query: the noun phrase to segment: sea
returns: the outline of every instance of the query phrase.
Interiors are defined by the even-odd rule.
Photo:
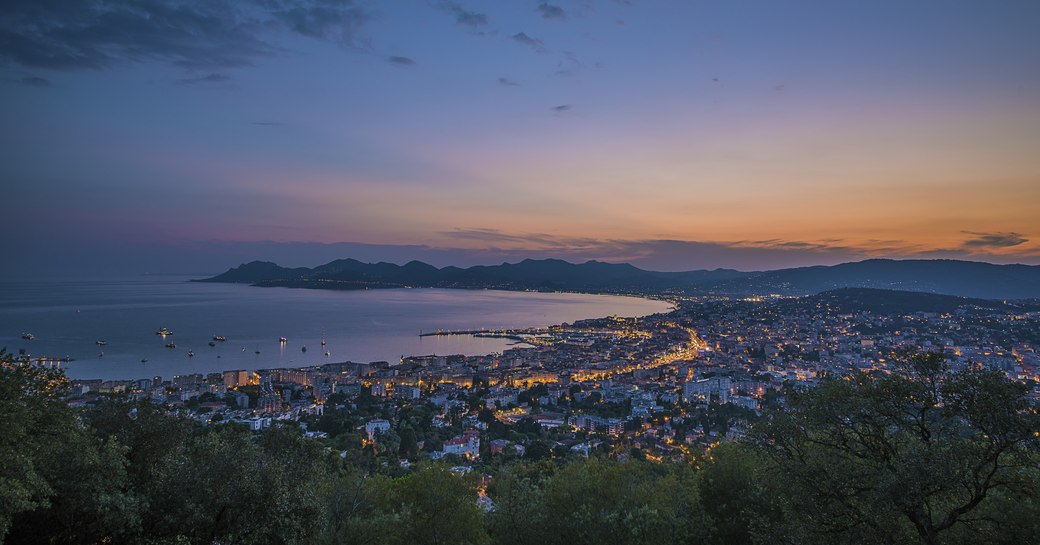
[[[481,355],[501,352],[516,346],[514,341],[465,335],[419,337],[422,331],[542,327],[604,316],[643,316],[672,310],[668,302],[633,297],[583,294],[413,288],[348,291],[253,287],[247,285],[190,282],[187,276],[142,276],[122,279],[0,282],[0,345],[12,353],[63,360],[50,365],[59,366],[73,379],[136,379],[246,369],[300,367],[340,361],[397,363],[404,355]],[[162,327],[172,332],[170,336],[156,335]],[[215,335],[228,338],[209,346]],[[34,340],[22,339],[28,332]]]

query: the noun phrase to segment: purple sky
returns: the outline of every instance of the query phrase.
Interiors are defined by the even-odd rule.
[[[5,206],[0,226],[5,275],[217,271],[255,258],[308,267],[336,258],[465,265],[541,257],[627,261],[648,269],[679,270],[723,267],[754,270],[882,257],[942,257],[1040,264],[1040,3],[1034,1],[804,2],[647,1],[359,2],[324,0],[179,1],[163,0],[8,0],[0,6],[0,171]]]

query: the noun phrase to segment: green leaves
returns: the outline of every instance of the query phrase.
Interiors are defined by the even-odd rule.
[[[1035,478],[1036,466],[1024,462],[1034,456],[1037,448],[1035,431],[1040,428],[1037,412],[1024,401],[1025,388],[994,372],[975,369],[949,372],[940,354],[913,354],[894,374],[827,377],[817,389],[792,395],[790,412],[776,415],[759,430],[759,444],[773,459],[773,478],[788,482],[789,520],[813,520],[797,530],[823,542],[906,542],[939,543],[952,529],[981,538],[987,529],[1000,528],[1000,517],[968,523],[974,513],[984,510],[996,495],[1003,494]]]

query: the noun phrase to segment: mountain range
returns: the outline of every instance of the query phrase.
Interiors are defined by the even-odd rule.
[[[525,260],[517,263],[463,268],[451,266],[440,268],[415,260],[403,265],[382,262],[371,264],[351,259],[341,259],[313,268],[286,268],[270,262],[258,261],[243,264],[214,277],[198,280],[204,282],[245,283],[254,285],[327,289],[362,289],[418,287],[619,293],[746,296],[753,295],[808,295],[841,288],[870,288],[934,293],[985,299],[1019,299],[1040,298],[1040,266],[994,264],[953,260],[906,260],[874,259],[831,266],[804,267],[758,272],[746,272],[724,269],[666,272],[647,271],[630,265],[590,261],[576,265],[559,259]]]

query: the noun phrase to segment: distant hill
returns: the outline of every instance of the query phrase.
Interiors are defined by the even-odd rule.
[[[877,314],[894,314],[933,313],[937,314],[952,313],[962,308],[976,307],[993,310],[1011,308],[1009,304],[997,300],[970,298],[930,293],[879,289],[873,288],[841,288],[797,299],[797,305],[815,305],[824,306],[840,313],[870,312]]]
[[[555,259],[535,260],[528,259],[515,264],[505,263],[496,266],[452,267],[437,268],[415,260],[402,266],[384,262],[368,264],[352,259],[342,259],[314,268],[285,268],[269,262],[254,261],[231,269],[217,276],[199,281],[208,282],[247,283],[262,286],[276,286],[333,289],[364,289],[406,287],[425,287],[551,291],[577,291],[619,293],[677,293],[689,291],[692,286],[741,277],[747,273],[724,269],[673,273],[646,271],[627,264],[615,264],[593,261],[577,264]]]
[[[532,260],[488,266],[438,268],[415,260],[403,265],[382,262],[371,264],[351,259],[341,259],[313,268],[285,268],[269,262],[254,261],[201,281],[325,289],[366,289],[408,287],[423,287],[552,291],[577,291],[603,293],[754,295],[770,294],[809,295],[841,288],[867,288],[933,293],[985,299],[1015,299],[1040,298],[1040,266],[1003,265],[951,260],[894,260],[876,259],[830,266],[807,267],[750,273],[724,269],[677,272],[658,272],[642,270],[629,264],[616,264],[593,261],[577,264],[555,259]]]
[[[844,287],[856,287],[925,292],[991,299],[1020,299],[1040,297],[1040,266],[1014,265],[997,265],[985,263],[951,260],[901,260],[874,259],[837,265],[796,268],[757,273],[713,284],[710,289],[719,293],[748,294],[775,293],[785,295],[806,295]]]

